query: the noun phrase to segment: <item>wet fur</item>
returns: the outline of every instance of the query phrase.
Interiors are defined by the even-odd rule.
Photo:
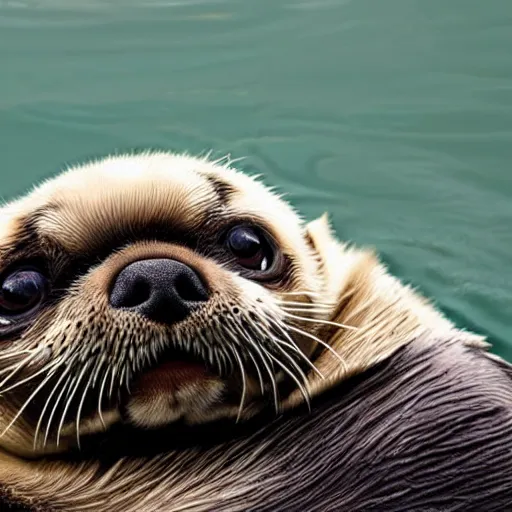
[[[391,276],[373,254],[337,242],[325,217],[299,228],[300,219],[276,198],[265,201],[267,190],[226,168],[231,181],[217,178],[224,171],[206,161],[170,155],[143,156],[143,160],[126,157],[108,160],[84,173],[72,171],[60,181],[48,183],[24,200],[3,209],[1,261],[7,266],[15,254],[27,253],[44,233],[46,251],[58,262],[57,254],[106,253],[105,261],[77,282],[67,302],[34,329],[54,343],[70,315],[87,305],[91,325],[109,325],[110,312],[102,304],[102,290],[114,270],[150,250],[175,255],[176,246],[159,244],[149,247],[137,243],[110,255],[105,242],[115,231],[120,239],[149,224],[170,223],[181,234],[200,229],[205,210],[200,204],[215,194],[216,200],[260,219],[262,203],[272,216],[277,238],[296,263],[283,286],[285,290],[310,289],[333,306],[326,319],[352,327],[344,330],[327,324],[309,325],[310,332],[326,341],[338,356],[318,345],[310,356],[324,377],[308,372],[307,392],[313,397],[312,412],[308,413],[302,393],[292,387],[282,400],[283,415],[278,418],[256,401],[243,410],[245,422],[235,425],[237,407],[220,404],[203,425],[176,424],[157,431],[143,431],[120,424],[117,413],[106,420],[111,429],[102,434],[97,419],[86,424],[81,452],[70,442],[63,453],[32,461],[9,453],[11,447],[31,446],[34,426],[20,418],[0,454],[0,504],[32,510],[123,511],[234,510],[482,510],[502,510],[512,503],[512,409],[511,370],[506,363],[485,353],[485,339],[458,329],[417,293]],[[179,202],[168,203],[157,184],[169,179],[165,170],[175,166],[186,179],[178,178]],[[230,277],[200,257],[181,248],[208,275],[230,287]],[[120,325],[144,336],[156,336],[154,328],[125,317]],[[145,158],[151,163],[151,178],[142,189],[135,188]],[[10,415],[17,402],[0,402]],[[89,192],[78,201],[67,201],[84,189]],[[86,188],[94,182],[95,172],[103,188]],[[210,190],[199,183],[207,175]],[[260,293],[253,286],[243,293]],[[110,179],[113,193],[105,193]],[[245,188],[252,192],[249,196],[239,192]],[[183,217],[183,208],[194,214]]]
[[[226,442],[213,430],[213,441],[219,440],[219,446],[186,448],[186,437],[181,449],[169,448],[164,456],[146,458],[139,456],[116,459],[116,449],[122,449],[124,440],[119,438],[111,449],[99,447],[93,461],[74,464],[59,462],[36,462],[16,468],[14,463],[2,464],[4,486],[13,483],[4,496],[32,504],[32,510],[49,510],[134,512],[143,510],[188,511],[298,510],[319,511],[336,510],[450,511],[507,510],[512,502],[512,372],[509,366],[489,357],[479,349],[467,347],[457,338],[431,339],[424,337],[413,341],[382,363],[334,387],[315,403],[312,414],[290,413],[266,426],[250,425],[239,433],[235,428],[222,434],[233,438]],[[130,437],[131,446],[137,440]]]

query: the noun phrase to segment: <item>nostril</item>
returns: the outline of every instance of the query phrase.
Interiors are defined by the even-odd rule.
[[[125,302],[125,307],[132,307],[140,305],[146,302],[150,298],[151,294],[151,285],[144,279],[139,279],[134,282],[132,286],[131,293],[126,297]]]
[[[151,295],[151,284],[142,276],[137,276],[137,278],[131,281],[126,282],[119,278],[115,283],[114,292],[111,296],[111,303],[117,307],[132,308],[140,305],[148,301]]]
[[[183,301],[192,302],[204,301],[207,300],[208,296],[204,286],[196,276],[185,272],[176,276],[174,283],[174,287],[177,294]]]

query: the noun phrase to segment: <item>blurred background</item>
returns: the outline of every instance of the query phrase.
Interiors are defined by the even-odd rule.
[[[512,360],[512,4],[512,0],[115,0],[0,0],[0,195],[6,201],[68,165],[115,152],[151,148],[199,153],[212,149],[217,156],[247,157],[237,165],[250,173],[263,173],[266,183],[278,186],[309,219],[328,210],[340,237],[377,249],[393,272],[431,297],[458,324],[489,336],[496,352]]]

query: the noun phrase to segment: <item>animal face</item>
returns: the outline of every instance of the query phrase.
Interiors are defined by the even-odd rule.
[[[201,423],[220,418],[243,419],[268,406],[279,412],[285,396],[296,390],[308,401],[308,375],[318,371],[312,362],[317,354],[331,349],[318,335],[318,329],[327,322],[338,294],[341,269],[329,265],[329,242],[313,232],[284,201],[257,181],[230,168],[230,163],[170,154],[147,154],[112,157],[69,170],[0,210],[0,446],[24,455],[47,453],[75,447],[84,435],[99,432],[120,421],[141,428],[157,428],[174,422]],[[340,366],[339,356],[333,352],[333,360]]]

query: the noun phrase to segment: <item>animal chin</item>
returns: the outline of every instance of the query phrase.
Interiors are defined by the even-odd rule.
[[[223,380],[211,370],[200,360],[190,357],[186,354],[171,351],[149,368],[142,372],[133,382],[126,409],[128,414],[128,421],[136,426],[148,428],[160,427],[181,419],[192,422],[208,411],[221,397],[225,387]]]

